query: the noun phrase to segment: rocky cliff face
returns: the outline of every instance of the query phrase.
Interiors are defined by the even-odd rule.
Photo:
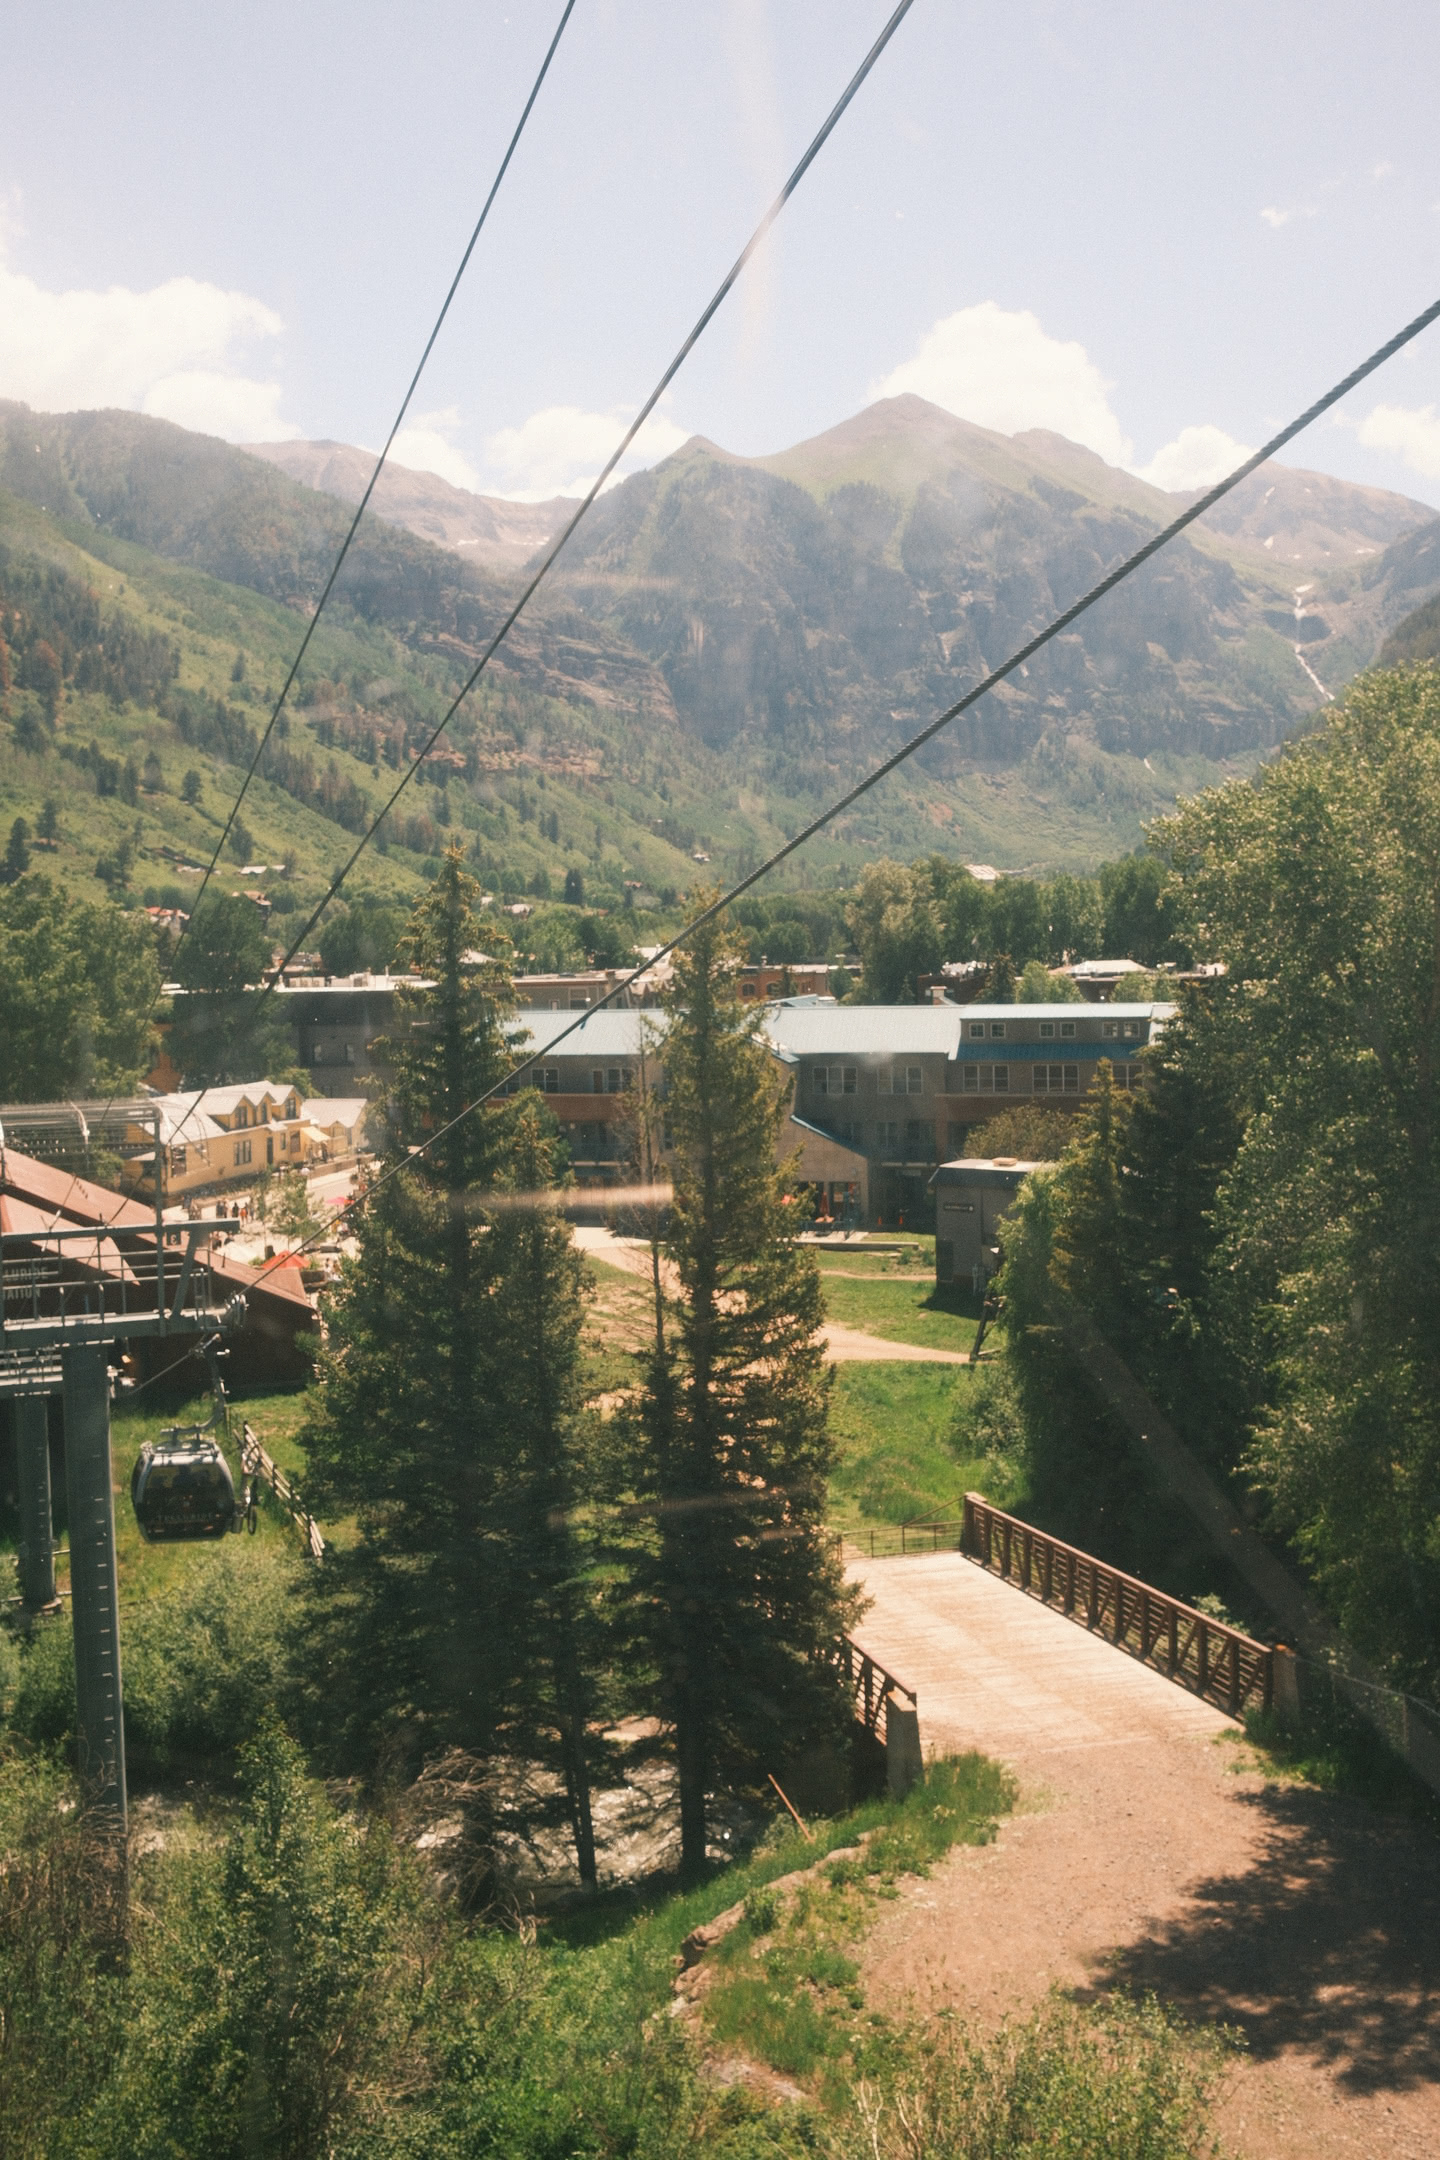
[[[942,709],[1172,516],[1181,503],[1043,430],[1006,439],[909,397],[886,401],[815,441],[763,461],[737,460],[700,438],[601,501],[570,547],[560,578],[567,597],[657,662],[683,719],[716,748],[742,741],[833,765],[886,746]],[[1079,742],[1141,759],[1158,752],[1221,759],[1274,745],[1373,654],[1385,627],[1412,601],[1414,576],[1440,585],[1440,566],[1412,530],[1432,522],[1423,504],[1277,467],[1148,565],[1024,672],[966,715],[933,756],[943,769],[1058,760]]]

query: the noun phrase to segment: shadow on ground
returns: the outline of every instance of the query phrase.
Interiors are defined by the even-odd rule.
[[[1193,1888],[1188,1914],[1106,1960],[1094,1992],[1113,1986],[1150,1991],[1191,2017],[1238,2026],[1259,2062],[1298,2048],[1324,2063],[1343,2086],[1358,2094],[1440,2084],[1440,1843],[1425,1827],[1377,1815],[1362,1804],[1300,1786],[1271,1785],[1237,1799],[1263,1817],[1259,1862],[1242,1874],[1209,1878]]]

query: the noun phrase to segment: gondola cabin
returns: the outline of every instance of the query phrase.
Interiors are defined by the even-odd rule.
[[[229,1466],[221,1449],[211,1440],[172,1441],[168,1435],[159,1443],[145,1442],[131,1474],[131,1498],[138,1526],[148,1542],[219,1539],[238,1525],[234,1484]]]

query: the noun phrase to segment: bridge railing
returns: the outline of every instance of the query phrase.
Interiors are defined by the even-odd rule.
[[[1270,1708],[1274,1695],[1274,1649],[989,1504],[981,1494],[966,1494],[960,1549],[969,1558],[1235,1717],[1246,1707]]]
[[[856,1720],[875,1739],[888,1748],[889,1738],[889,1709],[892,1698],[897,1698],[897,1706],[917,1710],[917,1694],[892,1674],[850,1637],[846,1635],[841,1644],[841,1661]]]
[[[919,1519],[899,1524],[854,1527],[837,1534],[842,1542],[871,1559],[917,1553],[959,1550],[962,1532],[962,1520],[957,1517],[952,1519]]]

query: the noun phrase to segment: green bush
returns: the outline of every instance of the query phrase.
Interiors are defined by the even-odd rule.
[[[57,2160],[74,2117],[103,2079],[118,2040],[123,1989],[115,1962],[125,1913],[121,1879],[78,1804],[72,1780],[45,1754],[11,1745],[0,1751],[0,2061],[0,2143],[9,2160]]]
[[[301,1563],[277,1542],[229,1541],[204,1555],[167,1595],[121,1607],[127,1750],[134,1764],[153,1773],[224,1774],[238,1750],[253,1736],[265,1711],[286,1699],[290,1666],[291,1598]],[[24,1654],[11,1719],[15,1731],[36,1743],[67,1741],[75,1729],[73,1643],[66,1619],[38,1628]]]
[[[1119,1998],[1093,2011],[1055,2000],[1025,2021],[982,2041],[953,2026],[935,2043],[913,2035],[890,2075],[854,2088],[848,2121],[828,2150],[838,2160],[1033,2160],[1198,2160],[1215,2152],[1206,2117],[1232,2035],[1211,2030],[1196,2033],[1150,1998],[1137,2002]]]
[[[242,1755],[243,1802],[222,1845],[183,1845],[163,1856],[150,1883],[147,1918],[134,1945],[122,2053],[79,2149],[98,2160],[123,2152],[141,2160],[316,2160],[346,2149],[370,2151],[369,2134],[411,2076],[414,2009],[438,1924],[414,1868],[397,1853],[380,1821],[359,1826],[336,1814],[306,1775],[301,1751],[269,1718]]]

